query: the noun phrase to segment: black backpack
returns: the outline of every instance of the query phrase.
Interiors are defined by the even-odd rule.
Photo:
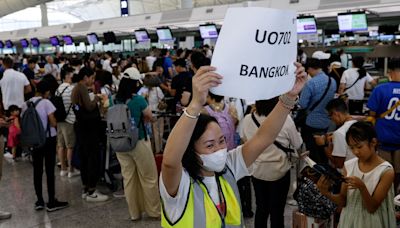
[[[56,117],[57,122],[64,122],[71,109],[72,105],[71,104],[67,111],[66,112],[62,96],[65,91],[70,87],[68,86],[60,93],[56,92],[55,94],[50,100],[53,104],[55,106],[56,110],[54,113],[55,119]]]

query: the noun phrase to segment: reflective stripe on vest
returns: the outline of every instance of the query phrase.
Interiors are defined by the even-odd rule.
[[[224,227],[229,228],[244,227],[242,214],[241,212],[240,197],[236,181],[230,169],[226,167],[226,172],[218,177],[224,198],[225,198],[226,210],[226,215],[223,222],[220,216],[217,209],[209,195],[207,189],[203,183],[191,179],[191,182],[188,197],[184,210],[180,219],[178,219],[173,225],[166,216],[164,210],[164,206],[162,206],[162,218],[161,225],[166,228],[171,227],[186,228],[190,227],[199,228],[207,228]]]

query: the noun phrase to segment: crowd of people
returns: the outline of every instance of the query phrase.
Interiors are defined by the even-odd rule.
[[[50,212],[69,207],[67,202],[56,199],[55,178],[56,159],[60,166],[59,176],[63,178],[82,177],[82,199],[88,202],[108,201],[111,195],[100,192],[97,187],[104,174],[104,160],[108,159],[106,150],[116,154],[123,179],[123,188],[118,191],[127,201],[131,221],[138,221],[145,212],[151,218],[161,219],[161,227],[243,227],[245,217],[253,217],[251,190],[253,185],[255,196],[255,227],[267,227],[269,219],[272,227],[284,227],[284,213],[287,200],[293,196],[289,188],[295,180],[291,179],[292,166],[309,151],[309,157],[317,163],[330,166],[344,177],[339,186],[334,187],[329,176],[324,175],[313,181],[320,194],[338,206],[336,213],[339,227],[395,227],[396,222],[393,198],[399,192],[400,174],[400,92],[400,59],[391,59],[388,65],[390,82],[380,84],[364,69],[364,58],[342,52],[335,53],[315,51],[309,59],[303,51],[299,51],[295,85],[289,92],[271,99],[252,102],[222,96],[209,92],[210,88],[218,86],[223,78],[211,66],[212,51],[208,46],[192,50],[170,50],[153,48],[144,56],[127,56],[110,52],[83,56],[57,54],[44,57],[30,56],[7,56],[0,59],[1,116],[0,152],[7,159],[18,163],[22,156],[31,156],[33,164],[34,188],[37,198],[33,208]],[[112,151],[108,136],[108,112],[115,104],[125,104],[138,131],[137,144],[127,152]],[[32,110],[36,110],[41,130],[45,135],[45,141],[39,145],[26,145],[27,137],[38,130],[26,121]],[[48,199],[45,203],[42,191],[43,164],[46,172]],[[364,91],[367,86],[375,87],[368,99]],[[10,213],[1,211],[0,220],[11,217]],[[156,156],[162,156],[162,164],[156,164]]]

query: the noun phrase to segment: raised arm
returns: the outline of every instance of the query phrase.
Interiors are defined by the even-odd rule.
[[[242,151],[244,160],[247,166],[250,166],[263,151],[274,142],[286,120],[287,116],[292,110],[284,104],[281,99],[280,100],[273,110],[263,122],[258,130],[254,136],[243,145]],[[304,86],[307,78],[304,67],[299,63],[295,63],[297,68],[296,73],[296,81],[293,89],[284,95],[288,99],[292,101],[296,100],[298,95]]]
[[[194,129],[197,122],[197,118],[190,118],[193,117],[197,117],[206,101],[209,89],[216,86],[221,83],[221,76],[213,72],[216,69],[212,67],[201,67],[193,78],[193,98],[186,111],[192,117],[183,114],[175,125],[168,138],[164,153],[162,165],[162,179],[167,191],[169,195],[174,196],[177,194],[181,177],[182,167],[182,158],[187,148]]]

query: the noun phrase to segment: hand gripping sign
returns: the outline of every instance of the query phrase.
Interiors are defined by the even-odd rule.
[[[224,77],[222,84],[215,88],[212,88],[211,92],[220,95],[251,100],[269,99],[289,91],[293,87],[295,80],[295,66],[292,64],[296,61],[297,45],[296,18],[295,11],[282,10],[252,7],[246,8],[232,8],[228,9],[214,52],[211,65],[217,68],[217,72]]]

